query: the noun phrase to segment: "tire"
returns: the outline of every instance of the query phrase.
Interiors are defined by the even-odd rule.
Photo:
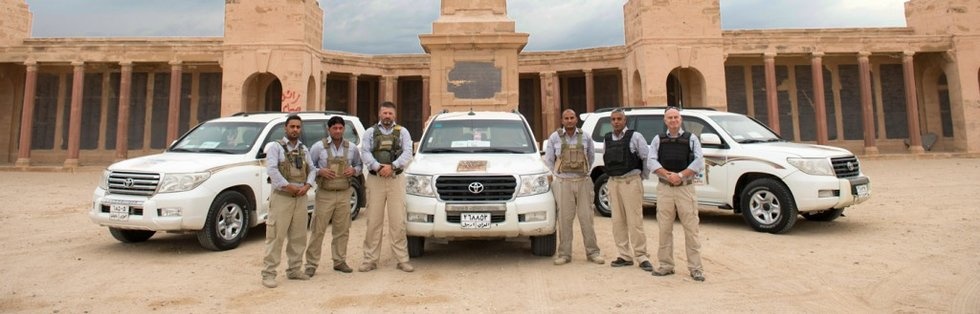
[[[237,191],[225,191],[218,195],[213,202],[207,215],[204,228],[196,234],[201,246],[209,250],[222,251],[236,248],[247,236],[251,212],[246,197]]]
[[[594,205],[596,209],[599,214],[605,217],[611,217],[611,210],[609,206],[608,189],[607,185],[608,181],[608,175],[603,174],[598,177],[594,183]]]
[[[409,236],[407,238],[407,245],[409,256],[413,258],[417,257],[421,257],[424,253],[424,249],[425,237]]]
[[[845,209],[841,208],[839,209],[829,209],[824,211],[814,212],[805,212],[801,215],[808,220],[813,221],[818,221],[827,222],[832,221],[840,217]]]
[[[131,230],[115,228],[110,227],[109,230],[111,235],[117,240],[124,243],[134,243],[145,242],[155,234],[155,231],[135,230]]]
[[[743,189],[740,201],[741,212],[745,221],[756,231],[778,234],[786,232],[794,225],[798,215],[798,210],[792,195],[788,189],[779,181],[768,178],[753,180]]]
[[[358,179],[359,180],[352,180],[352,184],[353,190],[350,201],[351,203],[351,221],[354,221],[358,216],[361,209],[365,203],[365,197],[363,185],[363,181]]]
[[[553,256],[556,251],[556,233],[551,233],[553,234],[542,236],[531,236],[531,242],[532,254],[536,256]]]

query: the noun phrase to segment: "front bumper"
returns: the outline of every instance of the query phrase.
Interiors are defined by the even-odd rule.
[[[869,199],[872,193],[870,179],[865,176],[861,176],[846,178],[840,178],[828,176],[813,176],[800,172],[796,172],[783,179],[792,192],[800,212],[819,211],[835,208],[842,208],[861,203]]]
[[[410,215],[414,214],[427,215],[430,222],[407,222],[407,235],[421,237],[451,239],[498,238],[507,238],[548,235],[556,232],[556,205],[551,192],[531,196],[519,197],[509,201],[493,203],[497,204],[504,204],[506,209],[503,221],[491,223],[490,227],[486,229],[465,229],[458,223],[449,221],[446,209],[447,203],[432,197],[424,197],[412,195],[406,195],[407,211]],[[529,222],[520,221],[520,217],[527,217],[529,213],[544,212],[545,216],[544,220]],[[471,202],[466,205],[477,205]]]
[[[190,191],[175,193],[168,193],[156,194],[149,197],[143,196],[116,194],[107,195],[104,189],[96,188],[94,193],[92,207],[89,213],[89,217],[93,222],[102,226],[124,229],[158,231],[195,231],[203,228],[210,205],[216,194],[203,187],[199,187]],[[110,205],[124,205],[129,206],[128,215],[124,218],[111,214]],[[173,209],[180,208],[180,216],[161,216],[161,209]]]

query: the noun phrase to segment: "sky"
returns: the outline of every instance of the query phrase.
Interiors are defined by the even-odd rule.
[[[33,37],[220,37],[223,33],[224,3],[220,0],[25,0],[34,16],[32,33]],[[417,35],[431,33],[431,23],[438,18],[440,0],[319,0],[324,12],[324,49],[367,54],[423,53]],[[509,0],[508,16],[516,22],[517,31],[531,34],[524,51],[553,51],[622,45],[624,41],[623,22],[623,0]],[[720,0],[722,28],[726,30],[745,29],[870,27],[905,27],[904,0]]]

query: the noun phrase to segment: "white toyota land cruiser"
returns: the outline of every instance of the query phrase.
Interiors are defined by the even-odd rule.
[[[684,109],[682,129],[698,136],[702,144],[706,170],[697,176],[695,183],[699,205],[735,210],[754,230],[773,233],[782,233],[791,229],[799,214],[809,220],[830,221],[839,217],[845,208],[866,201],[871,195],[870,179],[861,172],[859,160],[847,149],[825,146],[787,142],[758,121],[741,114],[697,109]],[[595,205],[599,213],[609,217],[607,180],[601,156],[603,149],[603,136],[612,129],[609,119],[610,111],[583,114],[582,128],[595,142],[596,158],[591,173],[596,189]],[[663,108],[625,108],[628,128],[638,131],[649,141],[665,130]],[[657,179],[644,180],[644,205],[655,206]]]
[[[108,228],[113,237],[120,241],[129,243],[146,241],[158,231],[180,233],[195,232],[201,245],[209,250],[226,250],[236,248],[247,235],[249,228],[264,223],[268,217],[268,204],[271,187],[265,165],[263,149],[267,143],[280,139],[284,136],[285,113],[243,113],[204,122],[187,132],[163,153],[129,159],[112,164],[105,170],[93,197],[93,206],[89,214],[92,221]],[[303,120],[302,142],[308,147],[325,136],[326,121],[336,114],[346,120],[345,138],[356,145],[365,129],[357,118],[340,112],[300,113]],[[353,181],[351,216],[356,217],[363,202],[362,176]],[[313,204],[313,192],[309,196],[311,211]]]
[[[430,118],[413,161],[406,169],[406,187],[408,251],[411,257],[422,256],[426,237],[445,240],[482,238],[487,239],[530,237],[532,253],[538,256],[551,256],[555,253],[556,207],[550,188],[550,173],[543,161],[529,127],[523,116],[518,113],[472,112],[442,113]]]

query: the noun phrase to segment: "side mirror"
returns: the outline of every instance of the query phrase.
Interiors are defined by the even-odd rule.
[[[722,145],[720,137],[716,134],[710,133],[704,133],[700,135],[700,140],[703,146],[704,145]]]
[[[256,159],[265,159],[267,156],[265,152],[263,151],[261,151],[257,154]]]

